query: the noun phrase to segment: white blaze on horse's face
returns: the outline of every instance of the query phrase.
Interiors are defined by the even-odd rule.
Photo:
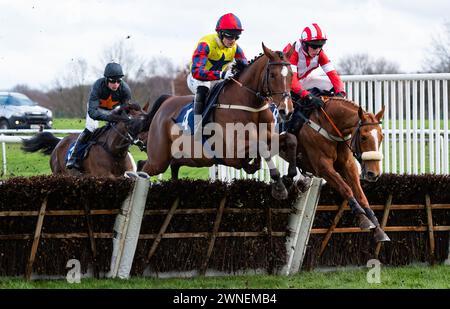
[[[370,132],[370,133],[372,136],[374,140],[375,147],[375,151],[378,151],[378,144],[379,146],[378,137],[378,133],[377,129],[372,129]]]
[[[281,76],[283,77],[283,81],[284,89],[287,89],[287,79],[289,72],[289,71],[287,66],[283,66],[281,70]],[[284,103],[287,116],[288,115],[292,112],[289,108],[289,103],[288,105],[289,97],[286,96],[284,99]]]

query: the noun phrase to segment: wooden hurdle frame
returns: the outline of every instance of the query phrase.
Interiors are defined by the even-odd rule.
[[[287,237],[287,231],[273,231],[271,223],[272,216],[279,214],[291,214],[293,209],[281,208],[256,209],[242,208],[225,208],[226,197],[222,197],[216,208],[202,209],[178,209],[179,198],[174,201],[169,209],[148,209],[144,211],[144,216],[161,215],[167,215],[157,234],[140,234],[138,239],[153,239],[154,243],[148,253],[147,258],[149,262],[163,239],[200,238],[205,238],[209,240],[200,274],[205,274],[217,237],[266,237],[270,244],[273,237]],[[36,217],[36,225],[34,234],[0,235],[0,240],[33,240],[33,241],[25,271],[25,278],[31,280],[34,262],[38,252],[39,244],[41,239],[62,239],[89,238],[89,248],[93,257],[94,274],[98,278],[98,271],[95,259],[97,255],[95,239],[113,239],[113,233],[98,233],[93,230],[92,217],[100,215],[119,215],[119,209],[51,210],[47,210],[47,199],[44,198],[38,211],[0,211],[0,217]],[[392,204],[393,195],[389,195],[384,205],[371,205],[373,210],[384,211],[381,224],[386,232],[426,232],[428,236],[430,249],[430,264],[434,264],[435,241],[434,232],[450,231],[450,226],[433,226],[432,214],[433,210],[450,209],[450,204],[432,204],[429,194],[425,194],[423,204]],[[324,234],[321,246],[319,256],[323,254],[333,234],[344,233],[364,233],[369,231],[364,231],[357,227],[337,227],[345,211],[351,210],[345,202],[340,205],[319,205],[309,214],[297,206],[297,214],[303,212],[303,216],[308,219],[303,221],[303,229],[296,224],[297,234],[307,239],[309,235],[308,226],[311,234]],[[246,231],[228,232],[219,232],[222,215],[227,213],[240,214],[266,214],[268,224],[267,231],[250,232]],[[173,216],[179,215],[202,214],[206,213],[217,214],[212,231],[189,233],[165,233]],[[83,233],[43,233],[42,228],[47,216],[84,216],[87,221],[87,230]],[[427,224],[420,226],[388,226],[389,213],[394,210],[422,210],[426,212]],[[314,212],[325,212],[336,211],[332,225],[325,228],[311,228],[313,221]],[[306,241],[302,246],[297,248],[293,252],[301,252],[300,258],[294,259],[292,254],[288,254],[288,259],[292,259],[290,266],[282,270],[281,274],[292,274],[300,269],[306,247]],[[379,256],[381,244],[378,244],[375,250],[375,259]]]

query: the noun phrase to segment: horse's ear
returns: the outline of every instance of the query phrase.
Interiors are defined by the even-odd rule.
[[[361,120],[361,121],[365,121],[364,120],[365,117],[363,108],[360,106],[358,110],[358,115]]]
[[[144,112],[148,112],[148,109],[150,105],[150,101],[147,101],[147,102],[142,109]]]
[[[274,59],[274,52],[270,49],[265,46],[263,42],[262,41],[262,46],[264,53],[269,59],[269,60],[273,61]]]
[[[296,43],[295,41],[293,45],[291,45],[291,47],[287,53],[285,53],[286,58],[289,59],[291,58],[291,56],[295,49],[295,45]]]
[[[385,106],[383,105],[381,110],[375,115],[375,119],[376,118],[378,122],[380,122],[384,114]]]

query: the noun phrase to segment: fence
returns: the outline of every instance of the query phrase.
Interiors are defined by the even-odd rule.
[[[21,135],[24,134],[35,134],[43,131],[52,133],[57,134],[62,134],[79,133],[83,130],[75,130],[61,129],[57,130],[53,129],[44,130],[34,129],[24,129],[18,130],[4,129],[0,129],[0,141],[2,145],[2,175],[6,175],[7,169],[6,147],[6,143],[21,143],[23,139],[28,139],[33,136],[27,135]],[[9,135],[3,135],[7,133]],[[19,135],[13,135],[15,134],[21,134]]]
[[[384,135],[382,150],[384,157],[382,164],[383,173],[416,174],[423,174],[428,173],[445,174],[449,173],[449,148],[448,105],[450,73],[440,73],[438,74],[409,74],[363,75],[342,76],[349,99],[359,104],[367,111],[375,113],[385,106],[384,118],[382,126]],[[226,167],[211,167],[210,173],[211,177],[226,180],[234,178],[255,178],[266,181],[270,180],[267,166],[264,161],[264,170],[259,171],[254,175],[247,175],[243,172]],[[276,158],[276,163],[282,173],[287,173],[287,163],[280,158]]]

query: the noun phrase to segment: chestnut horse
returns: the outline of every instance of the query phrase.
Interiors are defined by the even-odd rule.
[[[287,191],[271,158],[278,151],[278,147],[269,147],[279,137],[274,132],[274,115],[270,108],[272,101],[277,107],[280,114],[286,116],[292,112],[292,101],[290,95],[290,87],[292,76],[292,71],[288,60],[292,50],[285,55],[279,51],[273,51],[262,45],[264,53],[238,72],[233,79],[227,80],[219,95],[215,110],[212,113],[216,140],[213,156],[209,155],[199,141],[189,134],[183,135],[175,121],[181,110],[189,103],[193,101],[193,96],[162,96],[153,105],[148,115],[148,132],[147,149],[148,159],[142,166],[142,170],[150,175],[156,175],[165,171],[170,165],[173,179],[177,179],[180,166],[202,167],[220,164],[244,169],[247,173],[255,173],[259,165],[250,162],[258,156],[264,158],[268,164],[272,181],[272,195],[279,200],[287,197]],[[226,128],[229,124],[234,125],[238,124],[244,127],[254,125],[258,130],[246,133],[240,138],[240,131],[235,138],[235,132],[228,133]],[[267,142],[265,150],[261,150],[262,138]],[[219,149],[226,150],[226,154],[217,154]],[[260,129],[262,124],[266,124],[266,130]],[[182,147],[175,148],[183,140]],[[242,156],[237,154],[238,148],[241,152]],[[257,147],[257,153],[251,152]],[[252,142],[256,140],[258,145]]]
[[[135,138],[141,131],[143,120],[145,114],[137,104],[133,104],[114,111],[119,113],[122,111],[128,112],[131,117],[129,121],[125,122],[111,123],[94,131],[91,141],[95,139],[87,155],[82,162],[82,175],[99,176],[111,177],[112,178],[123,176],[125,171],[136,170],[136,166],[134,160],[128,150],[131,144],[136,142]],[[67,152],[69,148],[77,138],[79,134],[71,134],[61,139],[48,132],[42,132],[28,140],[24,140],[22,149],[27,152],[35,152],[40,150],[44,154],[51,155],[50,160],[51,169],[53,174],[80,175],[77,171],[65,169]]]
[[[324,178],[348,203],[361,229],[374,229],[374,236],[376,241],[389,241],[389,237],[384,232],[369,205],[360,183],[360,176],[354,157],[361,163],[361,178],[373,182],[377,180],[381,173],[381,165],[382,155],[379,149],[383,136],[380,124],[384,111],[384,107],[375,115],[371,113],[364,112],[362,108],[349,100],[337,97],[325,98],[324,110],[318,109],[312,114],[309,122],[305,123],[297,135],[298,146],[296,150],[298,155],[297,165],[301,170],[310,172],[316,176]],[[287,153],[282,153],[281,157],[286,157]]]

